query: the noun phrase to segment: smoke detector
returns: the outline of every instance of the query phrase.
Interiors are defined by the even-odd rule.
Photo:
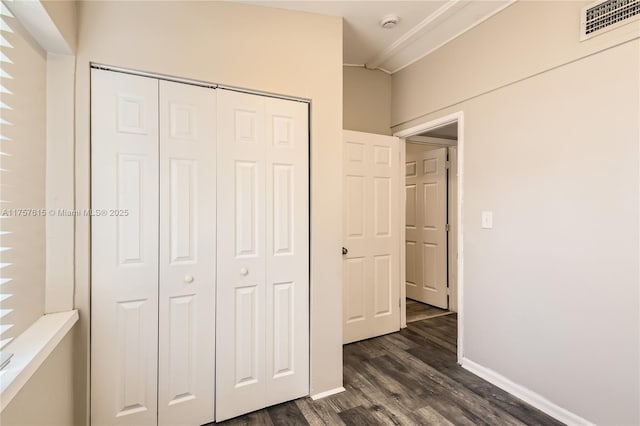
[[[383,17],[380,22],[381,27],[385,28],[386,29],[390,29],[396,26],[399,21],[400,18],[396,15],[388,15],[384,17]]]

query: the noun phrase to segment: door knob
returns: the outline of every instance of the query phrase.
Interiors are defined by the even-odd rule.
[[[244,276],[248,275],[249,272],[248,269],[243,267],[243,268],[240,269],[240,274]]]
[[[184,282],[187,283],[192,283],[194,281],[194,277],[191,275],[186,275],[184,278]]]
[[[344,247],[342,247],[342,255],[347,255],[348,253],[348,249]]]

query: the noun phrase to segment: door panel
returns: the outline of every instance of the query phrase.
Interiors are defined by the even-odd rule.
[[[254,410],[307,395],[309,387],[308,378],[309,358],[308,315],[308,256],[308,114],[307,104],[220,90],[218,116],[219,126],[219,175],[233,178],[219,181],[218,227],[218,309],[217,342],[230,342],[217,347],[217,380],[216,419],[220,421]]]
[[[447,217],[446,148],[424,151],[407,151],[406,166],[406,214],[405,243],[407,248],[406,257],[406,293],[409,298],[438,307],[447,309],[447,236],[446,229]]]
[[[215,315],[216,197],[216,169],[216,130],[215,123],[216,93],[210,89],[160,80],[160,266],[159,289],[159,360],[158,425],[188,424],[204,424],[214,419]]]
[[[264,97],[266,120],[267,173],[266,180],[266,282],[268,287],[266,294],[266,406],[309,395],[309,390],[309,160],[308,148],[309,144],[308,107],[307,103]]]
[[[345,344],[399,330],[400,323],[399,308],[399,259],[400,243],[398,210],[394,208],[400,202],[397,191],[399,168],[398,139],[393,137],[344,131],[344,245],[348,250],[343,266],[344,298],[343,319]]]
[[[92,227],[91,396],[91,416],[93,425],[152,425],[157,423],[158,271],[158,80],[92,69],[91,124],[92,154],[91,162],[92,178],[92,210],[97,211],[122,211],[122,215],[101,215],[92,218]]]
[[[264,114],[264,103],[260,97],[223,90],[218,90],[218,173],[223,179],[218,180],[218,215],[217,319],[216,324],[217,341],[222,343],[216,346],[216,421],[222,420],[264,407],[266,387],[264,353],[265,342],[264,311],[266,296],[265,272],[266,268],[265,215],[258,212],[265,212],[266,148]]]

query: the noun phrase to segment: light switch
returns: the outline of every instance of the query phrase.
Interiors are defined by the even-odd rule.
[[[482,222],[481,227],[484,229],[492,229],[493,225],[493,215],[491,211],[483,211],[482,214],[481,219],[482,217]]]

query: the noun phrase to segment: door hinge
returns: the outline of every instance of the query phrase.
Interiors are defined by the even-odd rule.
[[[450,231],[450,225],[447,223],[445,226],[445,231],[448,232]]]
[[[447,295],[451,295],[451,291],[450,287],[447,287],[446,293]]]
[[[398,306],[400,309],[401,305],[401,300],[399,297],[398,302]]]
[[[450,169],[451,163],[450,161],[446,161],[445,164],[446,169]]]

